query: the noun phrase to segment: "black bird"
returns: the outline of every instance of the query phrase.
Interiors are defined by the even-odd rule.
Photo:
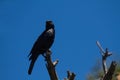
[[[40,35],[34,44],[30,53],[28,56],[29,56],[29,60],[31,61],[28,72],[29,76],[31,74],[32,70],[36,60],[37,60],[38,56],[42,54],[44,57],[44,53],[48,50],[49,50],[49,49],[52,45],[54,41],[55,36],[55,32],[54,25],[52,21],[46,21],[46,28],[44,32]]]

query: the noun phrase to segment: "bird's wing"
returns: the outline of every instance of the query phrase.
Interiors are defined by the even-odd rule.
[[[52,29],[48,29],[50,30],[45,30],[38,38],[34,44],[31,50],[31,51],[28,56],[30,56],[32,53],[34,55],[38,53],[37,51],[40,51],[39,49],[41,49],[41,53],[43,50],[44,52],[44,48],[47,48],[46,45],[49,47],[48,45],[50,44],[45,42],[48,41],[49,41],[50,37],[54,35],[54,30]]]
[[[34,44],[28,56],[32,55],[30,54],[35,54],[35,51],[37,51],[38,47],[40,47],[38,48],[42,47],[44,39],[45,32],[43,32],[38,38]]]

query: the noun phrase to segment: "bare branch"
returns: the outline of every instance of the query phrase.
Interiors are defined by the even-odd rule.
[[[102,62],[104,73],[104,77],[100,80],[112,80],[112,77],[114,73],[116,65],[117,65],[115,61],[112,61],[111,65],[108,71],[107,72],[107,68],[106,61],[107,57],[112,55],[113,54],[109,52],[107,47],[104,53],[104,51],[99,42],[98,41],[96,42],[98,46],[99,47],[101,52],[102,52]]]
[[[73,72],[67,71],[67,78],[63,79],[66,80],[74,80],[75,76],[76,76]]]
[[[51,51],[49,49],[44,56],[45,58],[46,63],[47,61],[46,66],[47,70],[49,74],[51,80],[58,80],[57,74],[55,68],[59,61],[57,60],[53,62],[52,63],[51,55]],[[66,80],[74,80],[75,76],[75,74],[70,72],[71,71],[67,71],[67,78],[63,79]]]
[[[107,57],[111,56],[113,54],[109,53],[109,52],[107,48],[106,47],[106,51],[102,57],[102,61],[104,73],[106,74],[107,72],[107,68],[106,61]]]
[[[58,80],[57,74],[55,70],[55,67],[58,62],[58,60],[56,60],[53,64],[51,57],[51,51],[49,49],[46,53],[46,54],[45,58],[47,63],[46,62],[46,67],[47,69],[51,80]]]
[[[96,43],[99,48],[102,55],[104,55],[105,51],[104,50],[99,42],[100,41],[96,41]]]
[[[111,65],[107,73],[106,75],[105,73],[105,77],[104,75],[103,80],[112,80],[112,77],[114,73],[116,66],[117,65],[115,61],[114,60],[111,64]]]
[[[99,48],[102,53],[102,62],[104,73],[105,75],[107,73],[107,69],[106,60],[108,56],[112,55],[108,50],[108,48],[106,48],[106,50],[103,49],[98,40],[97,42],[96,42]]]

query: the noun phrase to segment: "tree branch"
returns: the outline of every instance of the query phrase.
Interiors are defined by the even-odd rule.
[[[51,51],[49,49],[46,53],[45,59],[47,63],[46,62],[46,67],[48,71],[50,78],[50,80],[58,80],[57,74],[55,68],[58,62],[58,60],[57,60],[54,62],[52,62],[51,55]]]
[[[74,80],[75,76],[76,76],[73,72],[67,71],[67,78],[63,79],[66,80]]]
[[[107,48],[106,47],[106,51],[104,51],[104,50],[101,46],[99,42],[97,40],[97,44],[100,49],[100,50],[102,54],[102,62],[104,73],[104,77],[100,80],[112,80],[112,77],[114,73],[116,66],[117,65],[115,61],[112,61],[111,65],[108,71],[107,68],[106,61],[107,57],[108,57],[112,55],[113,54],[109,52]]]
[[[107,72],[107,68],[106,61],[107,57],[108,57],[113,54],[109,53],[107,47],[106,49],[106,53],[105,51],[104,55],[102,55],[102,62],[104,73],[105,75]]]
[[[105,77],[104,75],[103,80],[112,80],[112,77],[114,73],[116,66],[117,65],[115,61],[112,61],[111,65],[107,73],[106,75],[105,73]]]
[[[113,54],[109,52],[107,47],[105,52],[104,50],[99,42],[100,41],[96,41],[96,43],[100,50],[102,57],[102,62],[104,73],[105,75],[107,72],[107,68],[106,61],[107,57],[111,56]]]
[[[51,51],[49,50],[47,51],[46,52],[46,53],[44,57],[45,57],[46,65],[46,67],[50,77],[50,80],[58,80],[57,74],[55,68],[58,63],[58,60],[57,60],[53,62],[52,63],[51,55]],[[76,75],[72,72],[72,73],[69,71],[67,71],[67,78],[63,79],[66,80],[74,80],[74,79]]]

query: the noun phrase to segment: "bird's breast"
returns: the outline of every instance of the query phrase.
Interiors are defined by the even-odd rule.
[[[49,37],[54,35],[54,30],[53,29],[49,29],[46,33],[47,37],[48,35]]]

